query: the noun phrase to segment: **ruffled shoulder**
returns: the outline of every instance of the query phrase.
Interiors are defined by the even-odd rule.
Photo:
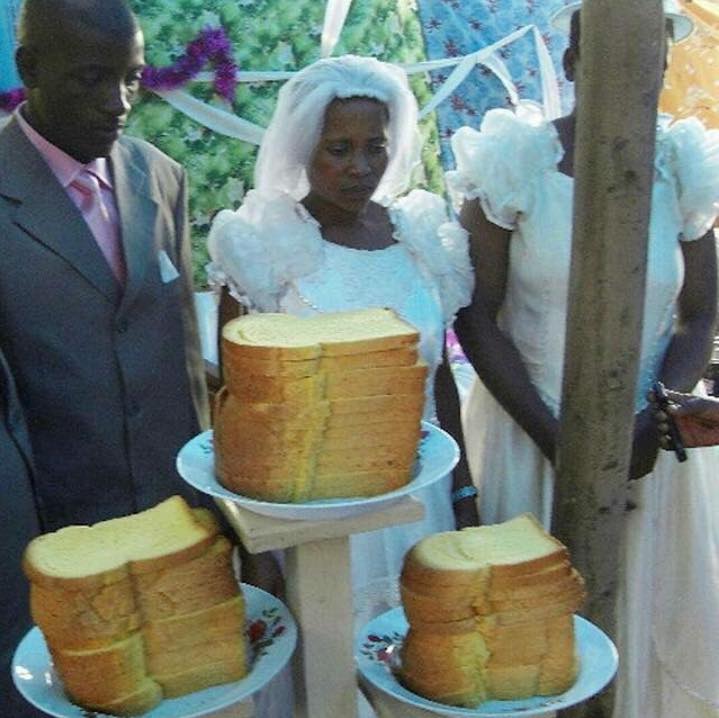
[[[467,233],[457,222],[448,220],[446,202],[438,195],[422,190],[414,190],[405,196],[397,200],[388,208],[395,231],[395,238],[409,249],[423,268],[436,282],[446,324],[451,323],[458,310],[470,303],[474,285],[474,275],[470,264]]]
[[[547,171],[555,171],[563,151],[553,125],[545,121],[540,111],[524,103],[517,110],[493,109],[485,114],[479,131],[465,126],[457,130],[451,140],[456,168],[445,175],[457,209],[465,199],[479,198],[486,215],[495,224],[510,230],[515,229],[517,214],[529,211],[535,188]]]
[[[693,240],[701,237],[711,228],[719,211],[719,130],[706,130],[701,122],[696,118],[688,118],[671,123],[666,122],[661,125],[657,137],[656,161],[657,169],[660,173],[668,172],[676,180],[678,201],[683,223],[682,234],[684,240]]]
[[[214,219],[208,239],[208,249],[211,261],[207,268],[209,282],[214,286],[226,285],[236,299],[251,309],[259,311],[278,311],[280,299],[290,281],[315,271],[322,259],[322,239],[316,222],[303,207],[287,194],[266,195],[253,190],[248,193],[238,211],[223,210]]]

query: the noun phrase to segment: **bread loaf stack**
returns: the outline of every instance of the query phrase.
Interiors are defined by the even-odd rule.
[[[44,637],[69,699],[83,708],[118,715],[135,715],[151,709],[164,697],[174,697],[213,685],[243,678],[247,671],[243,599],[232,570],[229,541],[219,535],[217,526],[209,511],[191,508],[177,495],[144,512],[87,526],[72,526],[35,538],[26,549],[23,568],[31,583],[31,612]]]
[[[301,318],[283,314],[253,314],[227,322],[222,333],[223,364],[226,386],[215,406],[214,431],[216,471],[221,483],[232,491],[258,499],[281,502],[301,502],[318,499],[377,495],[398,488],[410,480],[419,439],[427,367],[418,360],[418,332],[389,309],[367,309]]]
[[[400,584],[403,607],[410,626],[401,654],[401,680],[409,689],[434,701],[471,708],[488,699],[519,699],[537,695],[553,695],[567,690],[577,678],[578,666],[574,640],[573,613],[582,605],[585,595],[583,580],[570,564],[566,547],[548,534],[529,513],[504,523],[435,534],[420,541],[406,556]]]

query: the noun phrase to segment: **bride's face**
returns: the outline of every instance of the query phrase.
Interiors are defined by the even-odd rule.
[[[343,100],[336,99],[330,103],[326,111],[321,135],[311,156],[307,171],[311,197],[347,211],[357,212],[366,206],[380,182],[388,164],[388,112],[385,104],[373,99],[356,97]]]

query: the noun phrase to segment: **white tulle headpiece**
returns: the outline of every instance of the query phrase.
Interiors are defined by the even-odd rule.
[[[420,143],[417,125],[418,115],[417,102],[408,84],[406,74],[399,67],[372,58],[347,55],[341,57],[321,59],[297,73],[280,90],[276,109],[261,143],[255,169],[255,189],[263,193],[286,192],[300,201],[309,191],[306,168],[321,134],[326,109],[333,100],[360,97],[375,99],[385,104],[389,113],[388,136],[388,166],[374,195],[374,199],[395,198],[408,187],[411,173],[419,160]]]

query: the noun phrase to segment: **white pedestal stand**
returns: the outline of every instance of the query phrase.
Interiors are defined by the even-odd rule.
[[[353,651],[353,613],[350,570],[349,535],[421,520],[424,514],[423,504],[412,497],[405,497],[391,505],[369,513],[329,521],[294,521],[268,517],[253,513],[229,501],[219,500],[218,504],[249,553],[259,553],[269,550],[286,549],[285,576],[287,603],[299,626],[298,646],[293,659],[293,672],[295,691],[295,718],[357,718],[357,682]]]

